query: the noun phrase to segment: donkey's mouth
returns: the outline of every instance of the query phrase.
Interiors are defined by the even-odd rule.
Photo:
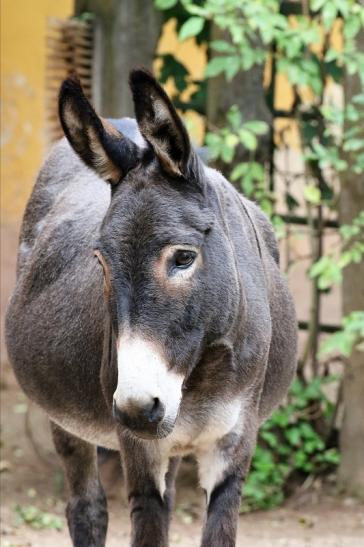
[[[168,424],[162,424],[154,428],[147,428],[149,429],[136,427],[131,428],[130,426],[124,426],[123,429],[134,437],[145,440],[158,440],[163,439],[170,435],[174,428],[174,422],[170,426],[169,422]]]
[[[160,440],[165,438],[169,435],[170,435],[173,430],[173,427],[167,429],[165,428],[157,430],[159,431],[154,432],[143,430],[130,430],[129,428],[129,432],[134,436],[141,439],[146,440]]]
[[[119,410],[115,410],[115,406],[114,404],[113,412],[114,420],[120,424],[124,431],[137,438],[148,440],[156,440],[165,438],[173,431],[176,420],[176,418],[165,417],[163,420],[157,423],[152,423],[144,419],[142,420],[134,418],[127,414]]]

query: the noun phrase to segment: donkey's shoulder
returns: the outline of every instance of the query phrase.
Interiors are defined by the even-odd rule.
[[[268,251],[274,259],[277,264],[279,264],[279,250],[277,242],[272,223],[260,207],[250,200],[239,194],[240,199],[251,217],[256,229],[259,233],[263,239]]]
[[[28,240],[31,235],[32,228],[40,222],[59,201],[68,201],[67,207],[69,211],[79,201],[79,205],[92,201],[100,203],[101,209],[104,202],[109,203],[110,197],[110,191],[108,186],[93,170],[89,169],[74,151],[65,137],[63,137],[53,145],[48,153],[40,170],[24,215],[22,237]],[[132,118],[108,119],[108,121],[118,130],[141,146],[145,146],[145,142],[139,131],[136,121]]]

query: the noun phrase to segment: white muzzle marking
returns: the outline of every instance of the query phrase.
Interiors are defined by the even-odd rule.
[[[177,373],[172,370],[168,370],[167,363],[161,351],[156,344],[136,335],[124,334],[118,340],[117,348],[118,376],[118,382],[114,397],[117,406],[121,409],[126,408],[130,403],[142,407],[152,399],[158,398],[165,407],[165,419],[173,423],[177,417],[182,395],[183,375]]]

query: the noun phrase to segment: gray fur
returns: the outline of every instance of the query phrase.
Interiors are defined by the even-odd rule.
[[[221,469],[208,495],[208,509],[202,542],[202,547],[226,547],[234,545],[241,484],[248,470],[259,426],[284,397],[295,370],[296,354],[296,322],[292,300],[278,266],[278,250],[271,224],[257,206],[239,194],[220,173],[202,164],[192,150],[179,150],[175,157],[184,159],[175,170],[173,149],[165,171],[165,154],[160,161],[148,126],[146,143],[134,120],[112,121],[113,125],[138,146],[142,158],[113,189],[81,161],[64,138],[55,145],[44,163],[26,209],[20,239],[17,282],[7,313],[6,332],[9,355],[19,382],[28,396],[43,407],[54,424],[57,450],[65,463],[72,496],[78,495],[74,472],[92,453],[92,443],[114,448],[120,446],[127,479],[133,526],[132,546],[167,546],[175,464],[164,485],[169,459],[193,450],[202,467],[212,453],[216,455],[216,469]],[[118,332],[125,322],[163,346],[170,368],[184,374],[183,396],[178,417],[171,434],[164,439],[145,440],[116,422],[112,415],[112,399],[117,379],[115,342]],[[204,266],[188,294],[170,295],[161,290],[151,274],[150,261],[166,243],[183,239],[202,247]],[[96,486],[90,499],[83,500],[92,506],[84,512],[70,503],[68,515],[74,546],[88,545],[90,519],[95,518],[106,531],[105,508],[102,491]],[[95,248],[101,249],[111,271],[112,293],[109,301],[104,301],[102,271],[93,253]],[[230,401],[242,401],[239,418],[232,428],[219,437],[219,428],[224,422],[229,430],[229,416],[219,414]],[[104,546],[104,531],[98,536],[92,532],[92,546]],[[70,442],[79,456],[71,461],[65,452]],[[97,485],[93,466],[86,480]],[[181,130],[173,117],[173,135]],[[185,180],[170,176],[180,170]],[[191,444],[184,442],[186,435],[191,437]],[[148,118],[142,127],[152,122]],[[77,522],[83,531],[77,532]]]

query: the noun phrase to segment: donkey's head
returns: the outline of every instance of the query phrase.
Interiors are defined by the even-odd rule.
[[[180,406],[183,389],[192,371],[200,360],[207,346],[227,332],[237,299],[238,285],[235,264],[229,240],[219,213],[218,201],[208,169],[202,164],[193,150],[184,126],[166,94],[150,73],[144,70],[134,70],[130,78],[137,121],[145,145],[139,146],[97,116],[75,79],[65,80],[60,93],[60,117],[66,135],[73,148],[86,164],[111,185],[111,202],[101,228],[96,253],[103,268],[106,299],[117,346],[118,381],[113,397],[114,417],[140,437],[164,437],[172,431]]]

